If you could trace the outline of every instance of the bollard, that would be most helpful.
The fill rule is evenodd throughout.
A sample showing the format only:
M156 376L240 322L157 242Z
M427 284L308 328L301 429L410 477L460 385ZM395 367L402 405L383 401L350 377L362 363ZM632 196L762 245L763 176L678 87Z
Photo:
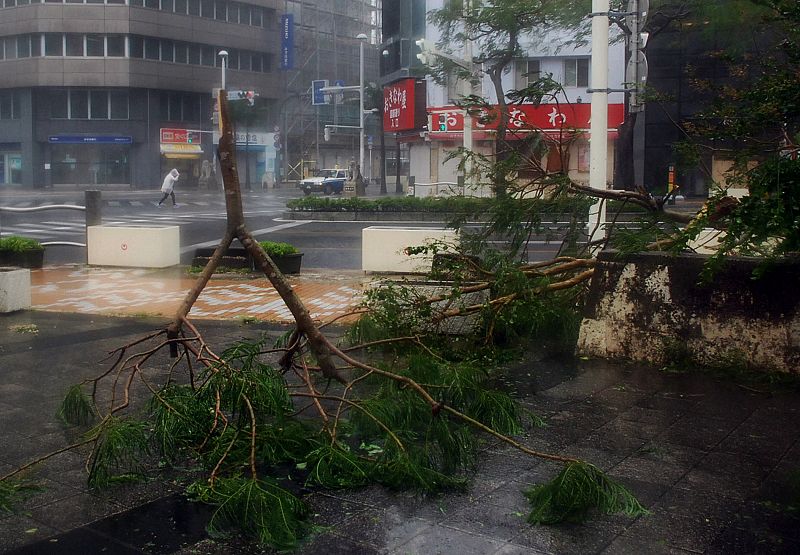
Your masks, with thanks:
M97 190L85 190L85 217L86 227L98 225L101 225L102 221L101 191Z
M86 249L86 261L88 264L89 250L88 227L93 226L102 225L102 214L101 191L97 190L86 190L84 202L85 210L85 233L86 237L85 241L87 246Z

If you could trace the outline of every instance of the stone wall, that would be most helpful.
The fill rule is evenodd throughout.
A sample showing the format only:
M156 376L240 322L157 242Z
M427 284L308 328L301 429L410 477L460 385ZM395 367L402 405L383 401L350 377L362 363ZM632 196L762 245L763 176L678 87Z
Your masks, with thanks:
M707 256L689 254L674 256L663 253L644 253L621 258L615 251L604 251L598 258L600 263L592 281L578 340L578 352L583 355L634 360L662 364L680 356L687 356L701 364L714 366L726 362L745 362L751 368L800 373L800 258L787 259L771 265L761 278L754 279L753 270L758 267L759 260L733 257L708 283L701 283L700 275Z

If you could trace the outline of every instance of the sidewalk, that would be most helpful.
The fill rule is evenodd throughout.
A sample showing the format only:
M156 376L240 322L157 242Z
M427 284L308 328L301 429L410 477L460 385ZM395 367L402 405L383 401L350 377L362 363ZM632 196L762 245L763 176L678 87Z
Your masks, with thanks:
M652 514L637 518L593 515L584 525L530 526L524 521L529 509L521 490L554 477L560 468L490 442L482 453L469 492L425 498L378 488L307 493L316 534L295 552L304 555L452 554L463 555L651 555L800 553L800 394L788 390L746 387L695 372L673 373L649 367L580 360L535 360L531 357L513 364L499 378L525 407L546 421L546 427L530 429L519 439L531 448L584 458L629 487ZM69 443L75 438L53 417L67 387L109 368L103 358L112 350L163 326L191 282L176 272L61 267L33 272L35 310L0 315L0 474ZM34 475L46 488L25 502L18 514L0 513L0 554L151 554L210 555L264 553L245 546L211 540L202 531L209 512L181 498L182 485L169 476L97 493L86 490L85 454L68 452L38 467ZM247 306L271 299L267 285L237 280L214 280L195 308L205 337L211 345L225 345L242 337L281 336L286 328L276 323L237 320ZM306 273L291 280L318 318L334 317L359 299L365 278L359 272L334 281L329 275ZM279 310L274 306L254 315L280 322ZM155 369L170 367L166 352L149 361ZM101 314L128 314L124 318Z
M104 268L79 265L45 267L31 272L33 309L40 310L89 314L153 316L172 317L195 281L181 268L158 270L123 268ZM279 323L290 323L294 320L275 290L264 277L253 279L221 275L210 281L190 312L190 318L208 318L217 319L250 318ZM296 276L288 276L289 280L315 320L324 322L345 316L361 301L364 286L372 280L361 272L339 272L334 276L309 269Z

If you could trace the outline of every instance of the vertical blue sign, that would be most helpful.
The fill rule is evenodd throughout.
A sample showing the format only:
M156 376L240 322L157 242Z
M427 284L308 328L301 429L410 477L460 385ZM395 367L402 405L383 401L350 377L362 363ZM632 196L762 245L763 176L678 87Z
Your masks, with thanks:
M281 17L281 56L280 69L284 70L293 69L294 65L294 39L293 18L293 14L283 14Z

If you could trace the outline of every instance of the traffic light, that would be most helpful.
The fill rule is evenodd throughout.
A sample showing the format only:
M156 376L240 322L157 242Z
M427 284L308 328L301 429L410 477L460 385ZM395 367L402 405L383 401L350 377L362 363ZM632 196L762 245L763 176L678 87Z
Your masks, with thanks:
M331 138L331 129L327 126L325 126L324 131L324 140L327 142L329 142Z
M437 117L437 123L438 121L437 127L438 131L447 131L447 114L438 114Z

